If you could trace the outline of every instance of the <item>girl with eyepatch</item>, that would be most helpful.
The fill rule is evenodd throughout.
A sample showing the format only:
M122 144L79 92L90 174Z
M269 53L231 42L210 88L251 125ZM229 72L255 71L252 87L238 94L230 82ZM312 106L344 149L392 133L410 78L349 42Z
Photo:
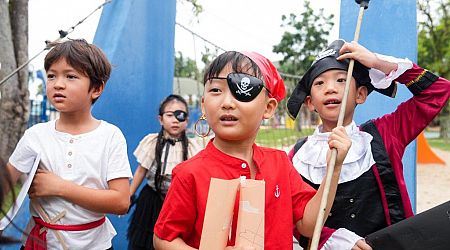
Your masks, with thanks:
M131 217L127 236L129 240L129 249L153 249L153 229L172 179L171 173L173 168L179 163L186 160L198 152L200 149L199 145L193 140L187 138L186 133L186 129L188 121L188 109L187 104L183 97L176 95L169 95L161 103L158 116L161 127L159 133L151 133L144 137L140 142L134 153L139 164L130 187L131 203L130 207L136 204L136 208ZM140 193L137 199L135 199L135 193L145 177L147 178L147 183Z

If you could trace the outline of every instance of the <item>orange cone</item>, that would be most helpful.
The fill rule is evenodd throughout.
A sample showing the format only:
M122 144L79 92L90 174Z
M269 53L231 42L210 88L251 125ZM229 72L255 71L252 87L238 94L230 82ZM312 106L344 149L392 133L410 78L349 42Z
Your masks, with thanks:
M433 152L426 139L423 132L422 131L417 138L417 163L422 164L439 164L446 165L445 161L440 158Z

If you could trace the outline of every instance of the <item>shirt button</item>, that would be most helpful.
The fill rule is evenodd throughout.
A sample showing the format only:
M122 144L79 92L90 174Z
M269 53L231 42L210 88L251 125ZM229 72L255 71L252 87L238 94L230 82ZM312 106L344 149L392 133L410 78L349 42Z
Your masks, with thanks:
M350 216L353 220L356 216L356 215L352 213Z
M350 203L353 203L354 201L353 197L352 199L351 197L349 200Z
M71 156L72 154L71 150L70 152L69 150L68 155Z
M242 163L241 166L244 170L247 166L247 164L246 163Z
M67 166L69 168L73 167L71 166L73 165L69 163Z
M75 141L72 139L70 139L69 143L73 143Z

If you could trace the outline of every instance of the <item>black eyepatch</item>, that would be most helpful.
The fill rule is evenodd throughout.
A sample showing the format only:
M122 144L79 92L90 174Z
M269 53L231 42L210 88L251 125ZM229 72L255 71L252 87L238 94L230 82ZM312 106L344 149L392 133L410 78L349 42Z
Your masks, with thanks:
M179 122L183 122L186 121L187 117L187 112L186 112L182 110L176 110L174 111L169 111L162 113L164 114L168 113L169 114L173 114L175 117Z
M212 77L207 80L218 79L227 80L228 85L230 90L233 95L238 101L245 102L249 102L256 98L263 88L265 88L264 83L261 79L244 73L229 73L226 78L224 77ZM266 90L270 93L267 87Z

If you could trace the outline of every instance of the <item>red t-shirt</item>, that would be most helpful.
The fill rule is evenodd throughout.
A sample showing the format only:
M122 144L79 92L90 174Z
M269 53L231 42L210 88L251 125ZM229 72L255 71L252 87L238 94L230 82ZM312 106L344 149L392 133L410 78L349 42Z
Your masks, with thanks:
M228 155L218 150L211 140L205 149L192 158L178 165L173 171L172 183L153 232L160 238L169 241L179 237L183 239L188 245L195 248L199 247L207 200L210 181L211 178L228 179L234 179L244 176L250 179L250 170L246 161ZM274 149L259 147L254 143L253 148L253 159L257 168L255 180L265 180L265 249L292 249L292 229L295 222L302 219L304 210L307 203L314 195L316 191L302 180L298 172L294 169L285 152ZM232 236L236 230L236 224L237 218L233 218ZM234 246L235 236L228 242L228 246ZM238 203L233 214L237 214ZM278 189L279 195L275 195Z

